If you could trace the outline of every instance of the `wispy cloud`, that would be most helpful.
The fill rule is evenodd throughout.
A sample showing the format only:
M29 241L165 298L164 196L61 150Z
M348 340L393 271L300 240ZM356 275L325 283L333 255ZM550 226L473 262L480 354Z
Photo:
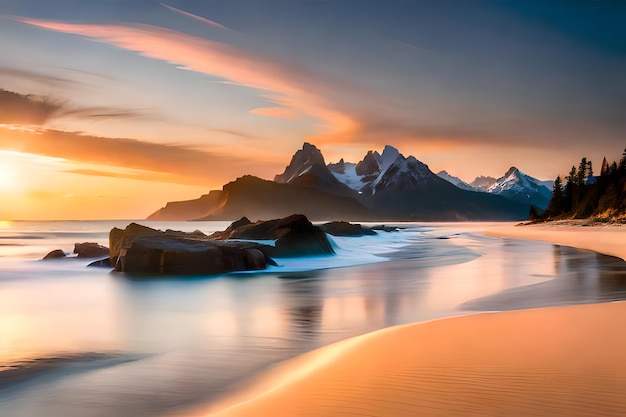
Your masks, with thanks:
M17 132L0 127L0 149L61 158L72 161L147 171L143 173L137 171L130 174L132 178L200 185L218 185L239 175L243 172L253 172L258 162L223 154L207 152L186 147L168 144L160 144L131 139L98 137L51 130L36 133L28 132ZM95 175L95 171L83 171L79 173ZM270 166L273 173L278 167Z
M30 125L45 126L49 120L70 117L74 118L103 119L112 118L116 119L123 118L137 118L146 119L155 118L150 113L144 110L118 108L101 106L87 107L74 107L68 101L40 95L22 94L0 89L0 124L15 125Z
M63 109L63 104L47 97L32 95L24 95L0 89L0 123L7 124L42 125Z
M231 29L219 23L214 21L192 13L185 11L163 3L159 3L164 7L170 10L180 14L191 18L207 24L214 27L226 30L231 30Z
M256 108L250 111L251 114L268 117L282 119L292 120L296 120L299 118L297 113L291 109L284 107L265 107L261 108Z
M76 81L65 78L48 75L33 71L22 69L7 67L0 67L0 75L2 76L19 78L20 79L24 79L44 85L51 85L65 87L72 84L76 84Z
M116 25L75 24L16 17L21 22L50 30L81 35L136 52L148 57L176 64L182 68L212 75L222 78L227 82L245 86L263 91L266 99L278 105L319 120L321 133L329 137L354 136L359 130L350 112L343 111L330 97L339 92L355 96L367 94L344 80L335 80L289 62L243 50L221 43L188 35L168 29L147 25L120 26Z

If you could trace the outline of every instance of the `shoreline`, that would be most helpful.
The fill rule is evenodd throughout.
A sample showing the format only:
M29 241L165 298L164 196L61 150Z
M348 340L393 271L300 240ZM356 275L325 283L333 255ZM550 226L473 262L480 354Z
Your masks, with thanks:
M626 225L586 225L587 221L558 221L560 222L531 224L491 226L485 229L484 234L491 237L508 238L549 242L558 245L569 246L581 249L590 250L602 254L617 257L626 261Z
M373 416L432 416L461 415L552 415L559 412L572 416L601 415L620 415L626 404L620 393L626 391L626 363L621 362L621 353L626 347L626 333L613 331L621 325L619 318L626 315L626 302L551 307L503 312L476 313L382 329L323 347L278 365L235 395L215 404L194 416L239 417L258 415L289 416L327 416L344 412L363 413ZM587 250L626 259L626 227L618 226L592 227L568 224L511 225L491 224L481 228L459 227L493 237L543 241Z

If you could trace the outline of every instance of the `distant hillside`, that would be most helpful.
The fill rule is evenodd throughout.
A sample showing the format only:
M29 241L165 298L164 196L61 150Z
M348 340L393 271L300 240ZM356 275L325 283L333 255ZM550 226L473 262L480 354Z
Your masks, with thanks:
M348 197L343 197L302 186L283 184L265 180L252 176L245 176L225 185L221 191L213 191L207 196L185 202L169 203L163 208L151 215L148 219L153 220L225 220L238 219L245 216L252 220L279 218L288 216L295 213L305 214L310 220L330 220L338 218L359 220L363 221L372 220L378 216L355 200Z

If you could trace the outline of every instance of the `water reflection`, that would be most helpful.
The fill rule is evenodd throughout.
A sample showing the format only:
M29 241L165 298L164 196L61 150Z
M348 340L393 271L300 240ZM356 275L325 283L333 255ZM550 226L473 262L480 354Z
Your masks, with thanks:
M471 310L508 310L549 306L613 301L626 299L626 265L622 259L559 245L552 245L551 251L554 268L554 273L549 280L532 285L515 288L509 288L492 295L470 301L462 304L461 308Z
M282 302L285 306L285 313L289 322L289 337L297 341L302 341L306 344L311 342L315 343L321 327L323 304L323 277L326 271L311 271L280 275L281 293Z

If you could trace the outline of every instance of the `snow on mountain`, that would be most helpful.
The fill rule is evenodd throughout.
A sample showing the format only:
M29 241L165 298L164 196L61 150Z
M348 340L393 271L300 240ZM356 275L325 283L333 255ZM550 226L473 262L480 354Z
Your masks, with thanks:
M394 191L425 190L435 176L426 165L412 156L406 158L394 147L386 145L381 155L375 151L369 151L358 164L348 163L341 161L335 164L329 164L329 169L336 179L362 195L371 196L384 191Z
M356 191L358 191L363 187L363 183L361 180L363 176L356 174L356 164L348 162L343 162L343 158L339 163L333 164L329 164L328 167L331 172L336 179L347 186Z
M531 204L543 209L547 208L552 195L551 191L540 181L522 172L515 167L511 167L504 176L497 179L487 190L488 193L500 195L509 199L523 203Z
M389 167L397 161L398 157L405 158L397 149L390 145L386 145L383 150L382 154L378 154L378 152L374 152L374 156L375 155L379 164L381 173L385 172Z
M424 190L428 187L429 181L434 175L425 164L419 161L411 155L407 158L398 153L394 161L389 164L388 160L381 163L387 165L387 169L378 176L370 185L372 194L383 191L388 192L393 191Z
M435 174L438 176L454 185L458 188L470 191L484 191L471 185L457 177L450 175L447 171L443 170Z
M301 150L296 152L282 174L276 175L274 181L280 183L284 183L318 189L332 194L341 195L353 195L354 191L337 179L326 165L321 151L315 146L305 142ZM333 166L335 170L340 171L345 170L345 165L343 160Z
M480 177L476 177L471 183L468 183L473 187L477 189L485 191L489 189L496 181L496 178L488 176L478 176Z

